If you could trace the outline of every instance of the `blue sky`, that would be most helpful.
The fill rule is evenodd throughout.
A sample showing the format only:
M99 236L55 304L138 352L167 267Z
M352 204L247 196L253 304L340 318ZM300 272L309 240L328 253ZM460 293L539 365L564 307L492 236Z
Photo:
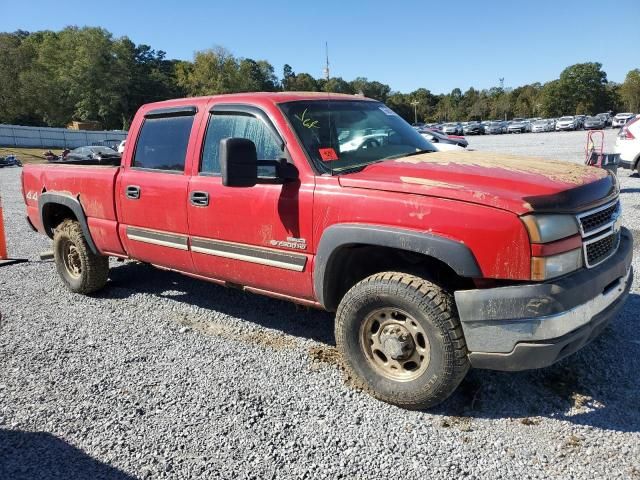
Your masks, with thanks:
M505 77L505 86L516 86L537 81L543 82L556 78L565 66L584 61L600 61L610 80L621 82L629 69L640 68L640 0L619 0L608 2L589 0L445 1L342 1L226 0L139 0L99 2L84 1L0 0L0 31L60 29L67 25L103 26L117 36L127 36L137 43L145 43L167 52L169 58L192 59L194 51L222 45L238 56L271 61L280 77L284 63L289 63L295 71L321 76L324 62L324 43L328 40L332 75L350 80L360 75L389 84L393 90L407 92L423 86L435 93L448 92L456 86L465 91L468 87L487 88L497 85L499 77Z

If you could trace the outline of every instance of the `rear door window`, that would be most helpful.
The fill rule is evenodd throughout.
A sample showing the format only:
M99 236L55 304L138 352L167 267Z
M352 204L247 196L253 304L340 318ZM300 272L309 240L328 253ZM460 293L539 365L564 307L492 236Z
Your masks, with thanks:
M186 153L194 118L192 115L146 118L139 134L136 146L132 167L136 168L166 171L184 172Z

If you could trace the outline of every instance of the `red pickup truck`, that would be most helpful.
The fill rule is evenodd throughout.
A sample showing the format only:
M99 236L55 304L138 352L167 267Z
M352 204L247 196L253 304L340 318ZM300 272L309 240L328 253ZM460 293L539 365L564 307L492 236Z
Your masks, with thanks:
M375 397L410 409L438 405L454 391L470 367L504 370L543 368L578 350L599 334L623 306L631 284L632 236L620 223L619 186L615 175L601 169L568 163L480 152L440 152L383 103L356 96L288 92L239 94L175 100L142 106L133 121L121 165L27 165L21 179L30 224L53 239L56 267L65 285L74 292L91 293L107 285L109 257L131 258L202 279L336 312L335 340L350 371Z

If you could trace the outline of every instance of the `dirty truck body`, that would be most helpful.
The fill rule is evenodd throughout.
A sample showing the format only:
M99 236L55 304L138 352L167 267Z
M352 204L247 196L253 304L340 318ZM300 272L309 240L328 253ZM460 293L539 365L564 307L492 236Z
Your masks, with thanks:
M296 93L264 93L181 99L142 106L132 123L121 166L31 165L25 167L22 180L29 221L35 229L53 238L56 266L65 284L75 292L90 293L107 283L108 257L131 258L202 279L336 312L336 341L349 368L377 398L409 408L424 408L441 402L456 388L470 366L508 371L545 367L587 345L621 309L631 285L632 236L620 223L619 188L616 177L604 170L561 162L479 152L439 152L385 105L361 97Z

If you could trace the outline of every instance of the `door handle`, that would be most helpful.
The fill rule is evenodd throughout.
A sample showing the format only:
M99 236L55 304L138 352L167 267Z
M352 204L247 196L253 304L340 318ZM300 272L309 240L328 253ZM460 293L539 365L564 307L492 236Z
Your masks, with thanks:
M131 185L126 187L126 197L130 199L139 199L140 197L140 187L138 186Z
M198 191L194 191L190 193L190 201L192 205L197 206L209 206L209 194L206 192Z

